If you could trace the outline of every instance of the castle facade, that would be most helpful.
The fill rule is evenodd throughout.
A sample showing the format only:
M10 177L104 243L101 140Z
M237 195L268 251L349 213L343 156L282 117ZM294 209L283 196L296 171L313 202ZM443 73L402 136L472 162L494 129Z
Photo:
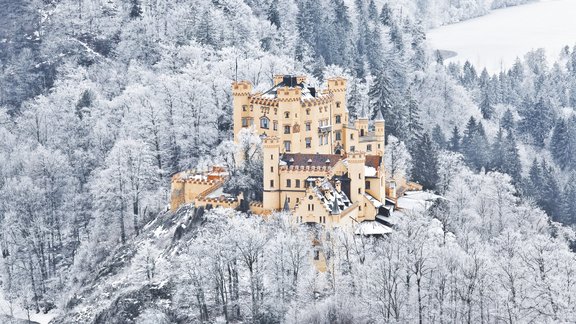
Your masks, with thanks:
M252 84L247 81L232 82L234 137L236 141L242 128L251 128L257 131L263 142L263 202L250 205L254 212L265 213L283 209L290 211L295 222L339 225L378 221L384 224L396 197L395 183L386 181L384 168L385 122L380 112L372 123L365 115L351 122L346 102L346 79L339 77L328 79L326 89L317 89L308 85L305 76L279 75L274 77L274 85L265 92L253 92ZM226 176L216 176L213 172L204 176L197 173L180 173L173 176L172 209L183 203L193 203L199 199L204 201L210 197L200 194L201 189L212 194L221 187ZM219 196L228 208L233 199Z

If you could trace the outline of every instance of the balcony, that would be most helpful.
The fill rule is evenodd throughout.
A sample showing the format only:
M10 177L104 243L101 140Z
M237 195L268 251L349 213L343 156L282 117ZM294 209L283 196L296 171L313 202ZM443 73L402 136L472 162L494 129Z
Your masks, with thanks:
M332 125L324 125L326 126L322 126L318 127L318 132L321 133L327 133L331 131L332 129Z

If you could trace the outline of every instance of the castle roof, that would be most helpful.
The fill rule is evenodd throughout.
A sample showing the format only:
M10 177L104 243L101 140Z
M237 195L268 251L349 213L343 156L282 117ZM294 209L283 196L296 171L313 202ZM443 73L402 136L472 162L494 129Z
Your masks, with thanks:
M287 153L281 156L281 160L288 165L301 166L326 166L333 167L342 157L336 154L307 154L295 153L291 154Z
M377 155L366 155L365 158L365 166L371 167L377 169L380 167L381 161L381 157Z
M324 205L327 211L334 215L340 214L352 205L351 201L349 199L343 191L338 191L329 179L323 178L318 186L315 186L313 190Z
M309 87L307 83L303 82L298 83L298 77L290 75L285 75L280 83L277 84L273 87L262 94L261 97L267 99L273 99L277 98L278 89L283 87L296 88L301 88L302 99L310 99L316 97L316 89L313 87Z

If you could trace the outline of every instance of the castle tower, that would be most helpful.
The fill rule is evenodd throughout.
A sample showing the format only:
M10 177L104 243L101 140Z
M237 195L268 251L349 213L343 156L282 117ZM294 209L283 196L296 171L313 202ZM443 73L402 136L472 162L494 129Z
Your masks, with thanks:
M299 124L300 119L298 115L301 105L300 101L302 94L300 87L292 87L286 86L277 88L277 96L279 104L280 123L278 132L280 140L279 146L282 153L297 152L301 152L300 141L300 128L303 126ZM289 126L289 131L285 133L284 128Z
M252 91L252 84L248 81L240 81L232 83L233 106L234 140L236 142L238 142L238 135L240 131L243 127L251 126L253 124L253 120L251 119L249 97Z
M343 123L347 123L349 121L344 120L344 116L347 115L348 110L346 104L346 92L347 82L345 78L338 77L328 79L328 91L334 95L334 99L335 105L333 112L334 114L338 114L342 115Z
M354 153L348 153L348 175L350 179L350 199L352 203L358 202L362 201L362 197L364 196L365 184L365 156L364 152L358 152Z
M384 156L385 134L385 121L382 114L380 110L377 113L376 118L374 121L374 127L375 135L377 139L378 143L377 151L379 156Z
M281 205L280 196L279 160L280 149L280 145L278 137L263 138L263 177L264 181L263 186L264 190L263 197L263 208L269 210L275 210L280 209Z

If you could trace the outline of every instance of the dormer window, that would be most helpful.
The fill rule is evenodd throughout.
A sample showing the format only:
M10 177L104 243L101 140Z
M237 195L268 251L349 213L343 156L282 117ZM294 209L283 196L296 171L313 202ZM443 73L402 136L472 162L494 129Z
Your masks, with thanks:
M269 118L265 117L261 117L263 118L260 118L260 127L264 129L269 129L269 122L270 122Z

